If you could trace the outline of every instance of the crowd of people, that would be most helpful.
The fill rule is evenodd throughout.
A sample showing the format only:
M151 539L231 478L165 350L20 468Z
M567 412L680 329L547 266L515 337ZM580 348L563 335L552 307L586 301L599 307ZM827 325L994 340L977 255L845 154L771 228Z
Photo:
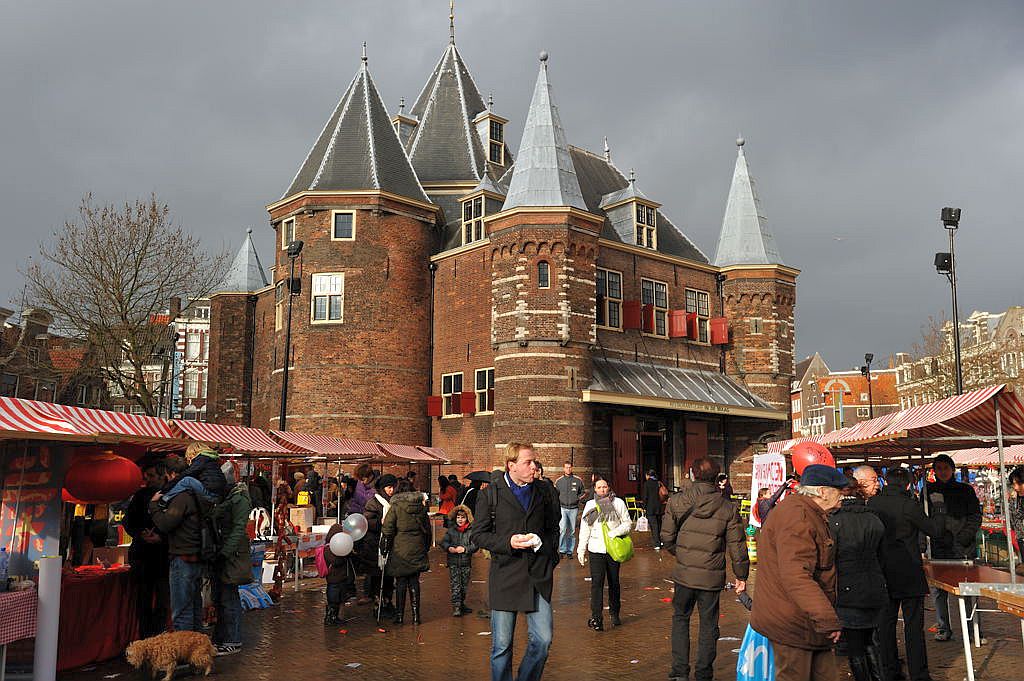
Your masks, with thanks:
M721 594L730 587L751 611L750 627L771 642L777 681L838 679L838 660L845 656L854 681L930 680L925 639L925 597L930 594L921 556L927 549L934 558L973 559L982 511L973 487L956 480L953 460L942 454L931 461L934 477L917 498L915 480L907 468L887 468L883 481L871 466L861 466L844 475L832 465L810 464L774 494L764 488L756 495L754 515L759 521L757 586L752 600L746 591L750 567L743 525L728 481L714 460L704 457L691 462L688 480L672 494L654 470L647 471L640 493L653 548L674 556L670 679L711 680L717 655ZM446 558L452 618L474 613L467 600L474 555L485 550L490 560L487 596L477 615L490 618L492 679L540 679L553 635L552 596L554 571L560 560L575 558L590 574L590 630L605 631L605 595L610 626L622 626L621 558L611 549L633 532L635 517L601 474L592 475L587 486L566 461L557 480L546 478L530 444L512 443L506 447L504 467L463 484L455 475L438 477L438 512L446 529L439 545ZM239 586L253 579L246 526L251 507L267 505L273 490L263 477L239 483L236 468L203 443L194 443L183 456L141 461L146 486L128 503L123 523L134 539L128 556L139 595L140 634L145 637L164 631L169 618L174 629L202 629L201 583L208 576L216 619L213 640L219 655L241 649ZM377 621L422 623L421 573L428 571L433 532L429 516L430 496L415 489L414 472L400 478L358 465L352 476L324 480L311 468L294 472L294 485L278 480L277 504L316 504L343 517L358 513L366 518L366 532L350 555L334 555L330 540L345 529L341 523L332 524L326 538L326 624L337 624L342 603L372 604ZM1016 532L1024 531L1024 466L1012 471L1008 480L1017 495L1009 510ZM952 639L946 592L934 591L937 642ZM517 672L513 675L512 655L517 614L524 613L529 639ZM897 623L902 617L906 672L897 651ZM691 653L690 623L695 610L699 621L695 650ZM974 600L967 607L978 619Z

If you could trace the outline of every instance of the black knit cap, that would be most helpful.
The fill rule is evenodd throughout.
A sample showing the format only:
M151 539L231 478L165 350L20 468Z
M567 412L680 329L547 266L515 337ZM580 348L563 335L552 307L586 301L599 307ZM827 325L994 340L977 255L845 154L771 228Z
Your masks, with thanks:
M376 481L375 486L376 489L381 490L388 486L395 486L397 483L397 478L392 474L384 474Z
M951 467L955 469L956 465L953 459L947 454L942 453L933 458L932 464L933 466L937 463L943 462L947 464Z

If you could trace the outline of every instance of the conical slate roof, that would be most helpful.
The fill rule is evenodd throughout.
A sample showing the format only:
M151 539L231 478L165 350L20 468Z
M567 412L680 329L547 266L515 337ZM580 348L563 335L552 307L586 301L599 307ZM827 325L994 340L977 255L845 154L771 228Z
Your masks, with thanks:
M268 286L269 282L264 271L251 236L252 230L248 228L246 238L230 266L217 292L253 292Z
M547 53L542 51L540 69L503 210L523 206L567 206L587 211L557 108L553 101L547 75Z
M424 202L428 200L393 127L380 95L369 72L365 55L360 68L319 136L283 198L302 191L381 190Z
M487 156L472 120L487 107L453 40L446 48L411 110L411 115L419 121L413 135L408 142L408 154L419 177L423 182L438 181L479 180L483 176L487 163Z
M747 264L784 264L773 237L762 214L753 179L750 175L743 149L744 141L741 137L737 142L738 154L715 258L715 265L720 266Z

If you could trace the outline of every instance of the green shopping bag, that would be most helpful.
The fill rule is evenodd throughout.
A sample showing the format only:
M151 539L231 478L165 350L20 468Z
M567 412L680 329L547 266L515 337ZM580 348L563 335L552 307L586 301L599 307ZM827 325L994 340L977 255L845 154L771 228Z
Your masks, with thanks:
M619 563L624 563L630 560L634 554L633 544L630 536L616 537L612 537L609 532L607 522L603 521L600 524L606 550L607 554L615 561Z

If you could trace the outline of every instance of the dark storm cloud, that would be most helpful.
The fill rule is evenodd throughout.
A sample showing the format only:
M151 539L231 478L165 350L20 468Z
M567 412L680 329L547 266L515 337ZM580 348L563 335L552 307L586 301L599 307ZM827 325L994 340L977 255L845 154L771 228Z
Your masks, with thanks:
M637 169L638 185L712 258L736 154L733 139L741 132L766 215L786 262L802 269L798 298L798 353L820 349L835 369L855 364L866 350L881 356L911 346L923 319L948 307L948 288L931 267L932 252L946 249L937 211L949 203L965 210L958 248L962 309L1001 309L1022 302L1020 193L1024 147L1024 11L1020 3L904 2L462 2L457 3L457 41L483 94L494 93L496 111L511 119L509 139L517 141L535 78L538 50L551 52L550 75L570 143L599 151L607 134L617 166ZM74 215L78 200L89 190L101 201L127 201L154 192L212 249L236 249L248 225L254 227L264 260L271 260L271 240L264 205L279 198L357 67L361 40L368 43L371 69L389 107L415 98L447 41L447 2L87 2L6 4L0 32L0 193L6 226L0 261L0 291L17 304L21 283L18 271L48 231Z

